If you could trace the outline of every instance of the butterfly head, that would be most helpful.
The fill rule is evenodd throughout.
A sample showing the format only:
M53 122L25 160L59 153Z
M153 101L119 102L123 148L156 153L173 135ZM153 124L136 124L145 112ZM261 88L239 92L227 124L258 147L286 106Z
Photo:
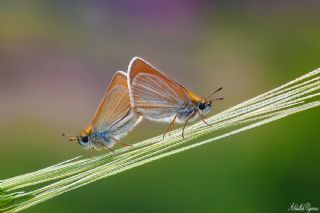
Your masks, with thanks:
M204 115L208 113L209 111L210 113L210 111L213 106L213 102L219 100L223 100L223 98L222 97L211 99L209 98L213 95L219 91L222 90L222 87L219 88L215 91L212 93L206 98L201 99L198 103L198 106L197 106L200 113Z
M82 133L80 133L80 136L73 136L69 138L69 141L77 141L80 146L86 149L87 147L88 149L91 145L90 144L90 135L86 135ZM65 136L65 134L62 135Z
M86 149L91 147L90 137L91 133L91 129L88 128L83 131L81 131L79 135L75 136L69 137L69 141L77 141L80 146ZM64 136L69 136L69 134L61 134Z
M210 100L202 99L198 104L198 106L197 106L200 113L204 115L208 113L208 111L209 113L212 107L212 100Z
M80 133L80 136L78 138L78 144L82 147L86 149L86 148L90 148L91 146L91 137L90 137L92 129L90 125L89 127L88 127Z
M89 148L90 146L90 136L82 133L81 134L78 138L78 143L81 147L85 148Z

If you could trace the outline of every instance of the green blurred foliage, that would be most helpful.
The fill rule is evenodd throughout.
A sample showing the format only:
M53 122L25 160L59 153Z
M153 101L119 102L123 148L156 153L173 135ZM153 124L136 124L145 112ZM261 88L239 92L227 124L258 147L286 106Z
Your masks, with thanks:
M241 1L232 3L197 1L163 1L159 2L101 1L82 2L70 1L1 1L0 6L0 128L1 140L0 163L0 179L6 178L45 167L79 155L89 155L75 144L69 143L58 134L63 132L78 131L85 126L95 110L107 84L114 72L119 69L125 70L131 57L138 55L143 57L196 92L205 96L221 85L225 88L222 94L226 100L215 107L215 113L268 90L319 67L320 33L319 23L320 17L318 1ZM94 212L102 211L123 212L286 212L292 203L310 202L313 206L320 206L319 194L320 188L318 123L320 116L319 109L313 109L253 130L131 170L68 193L27 210L26 212ZM145 121L124 140L130 143L162 133L166 126Z

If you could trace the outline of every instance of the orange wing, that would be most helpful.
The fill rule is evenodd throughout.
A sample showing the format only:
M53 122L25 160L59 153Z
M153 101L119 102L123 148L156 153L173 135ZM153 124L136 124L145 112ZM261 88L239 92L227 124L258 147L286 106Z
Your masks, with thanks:
M136 57L132 59L129 65L128 72L128 80L129 88L130 92L131 104L137 111L141 113L146 117L150 119L163 119L168 118L173 116L177 113L177 109L182 105L186 105L191 103L191 98L189 95L189 91L171 78L150 65L141 58Z
M130 112L131 108L130 100L127 82L127 74L119 70L114 76L100 105L92 121L92 127L95 129L101 129L99 128L107 129L122 119Z

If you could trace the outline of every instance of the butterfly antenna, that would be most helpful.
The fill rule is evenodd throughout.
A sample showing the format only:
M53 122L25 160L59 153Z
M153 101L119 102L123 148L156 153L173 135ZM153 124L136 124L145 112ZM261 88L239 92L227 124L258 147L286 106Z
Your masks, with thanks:
M224 100L224 98L223 97L219 97L219 98L212 99L212 101L217 101Z
M76 140L79 142L79 137L77 136L73 137L70 137L69 140L70 142Z
M208 99L213 95L223 89L223 87L221 87L219 88L209 95L207 98Z
M70 137L69 140L70 142L76 140L79 142L79 137L77 136L71 136L71 134L67 133L62 133L61 135L65 137Z

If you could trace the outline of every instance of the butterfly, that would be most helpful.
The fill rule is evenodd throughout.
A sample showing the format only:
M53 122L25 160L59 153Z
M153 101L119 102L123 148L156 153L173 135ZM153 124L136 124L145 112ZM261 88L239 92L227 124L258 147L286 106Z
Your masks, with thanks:
M143 59L135 56L131 61L128 68L128 82L131 100L131 104L135 112L150 120L154 121L170 123L163 136L172 129L175 123L184 123L182 131L182 136L184 139L184 131L187 123L194 120L199 117L208 125L209 125L205 120L204 116L211 110L213 101L220 100L224 98L210 99L211 96L222 89L222 86L206 98L203 98L197 95L154 67Z
M73 137L68 140L77 140L81 147L88 149L91 148L91 151L96 150L106 149L111 150L110 148L114 146L117 143L124 145L128 145L121 142L120 139L133 129L135 125L139 123L142 117L135 113L131 106L129 93L127 81L127 73L118 70L114 76L107 90L99 107L92 120L87 127L87 128L80 133L80 136Z

